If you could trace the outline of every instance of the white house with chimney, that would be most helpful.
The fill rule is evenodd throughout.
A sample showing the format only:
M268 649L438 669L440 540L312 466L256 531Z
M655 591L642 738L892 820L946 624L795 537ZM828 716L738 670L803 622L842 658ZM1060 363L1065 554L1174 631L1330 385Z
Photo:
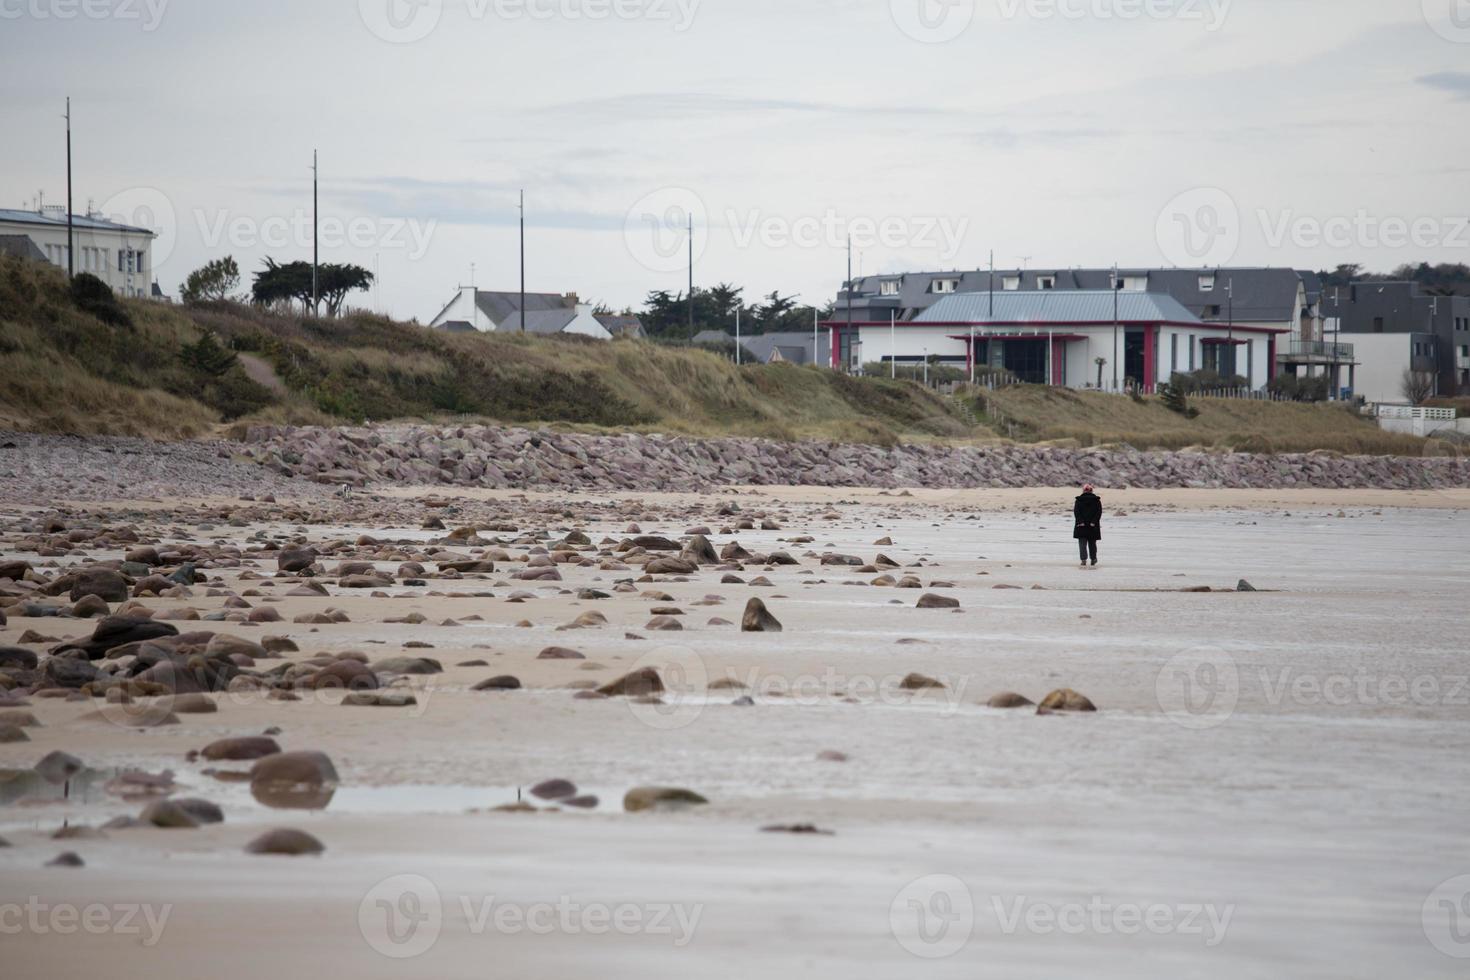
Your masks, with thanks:
M563 334L585 336L601 340L611 340L613 335L594 314L594 307L580 302L576 294L525 293L525 311L522 311L520 292L486 291L464 286L429 323L429 328L457 332L521 332L524 320L524 332L547 336Z

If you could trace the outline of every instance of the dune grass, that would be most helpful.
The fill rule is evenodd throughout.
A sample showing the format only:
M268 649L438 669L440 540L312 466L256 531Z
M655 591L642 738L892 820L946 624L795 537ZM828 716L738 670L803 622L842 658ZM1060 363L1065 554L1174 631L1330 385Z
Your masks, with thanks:
M1257 401L1211 398L1191 398L1189 404L1200 413L1194 420L1169 410L1157 396L1139 400L1101 393L1032 386L1017 386L986 393L978 399L976 410L988 424L1010 437L1035 442L1074 442L1082 446L1125 444L1141 449L1176 450L1195 447L1258 453L1284 453L1322 451L1367 455L1421 455L1425 442L1415 437L1385 432L1369 419L1360 418L1347 405Z
M1258 452L1328 450L1351 453L1420 455L1424 441L1385 433L1341 407L1195 399L1196 420L1170 412L1160 402L1025 385L968 398L943 397L909 381L853 377L823 369L786 364L737 366L712 352L635 341L491 334L448 334L361 313L330 320L283 315L233 303L185 307L125 299L118 310L100 310L70 289L59 269L0 255L0 426L37 431L188 438L260 422L308 424L404 420L549 424L586 431L636 431L892 445L910 441L1058 443L1172 449L1191 447Z

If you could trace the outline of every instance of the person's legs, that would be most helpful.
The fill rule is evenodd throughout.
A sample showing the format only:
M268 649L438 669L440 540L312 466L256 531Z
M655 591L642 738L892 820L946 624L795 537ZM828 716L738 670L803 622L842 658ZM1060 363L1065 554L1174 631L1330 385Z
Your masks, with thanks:
M1078 541L1081 561L1083 565L1087 565L1089 554L1089 541L1079 538Z
M1092 564L1096 566L1098 559L1098 548L1097 541L1093 540L1087 542Z

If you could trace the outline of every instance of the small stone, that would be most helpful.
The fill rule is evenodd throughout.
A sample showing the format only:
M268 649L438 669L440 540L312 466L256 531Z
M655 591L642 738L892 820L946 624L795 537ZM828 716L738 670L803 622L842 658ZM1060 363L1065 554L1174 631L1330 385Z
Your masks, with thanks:
M988 707L995 709L1003 709L1007 710L1031 707L1036 703L1020 694L1012 692L996 694L988 702Z
M687 809L694 806L706 805L710 802L699 794L687 789L663 787L638 787L629 791L624 797L624 809L628 812L663 811L675 811Z
M293 829L274 829L256 838L245 847L247 853L258 855L292 856L315 855L323 853L325 849L324 845L314 836L305 832Z

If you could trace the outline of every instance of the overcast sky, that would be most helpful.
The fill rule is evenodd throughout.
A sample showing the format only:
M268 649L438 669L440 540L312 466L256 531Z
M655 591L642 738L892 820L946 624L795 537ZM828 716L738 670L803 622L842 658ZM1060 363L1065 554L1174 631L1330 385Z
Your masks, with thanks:
M1000 267L1203 264L1328 266L1355 260L1383 270L1405 261L1470 261L1470 2L1463 0L442 0L0 0L0 207L64 199L62 103L74 98L76 209L87 204L160 229L156 274L171 295L191 268L228 253L253 272L267 253L283 261L310 257L310 155L321 150L323 259L380 267L383 310L427 321L472 273L481 288L517 288L516 191L527 190L529 288L638 307L649 290L684 288L684 213L695 212L696 283L737 282L751 299L774 290L825 303L839 286L850 232L864 273L985 266L992 249Z

